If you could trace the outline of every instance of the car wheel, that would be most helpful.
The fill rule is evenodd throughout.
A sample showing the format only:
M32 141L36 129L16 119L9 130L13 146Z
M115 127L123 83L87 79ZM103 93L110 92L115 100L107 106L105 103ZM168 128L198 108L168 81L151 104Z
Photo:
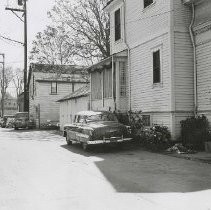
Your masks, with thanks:
M84 151L86 151L90 148L88 144L86 142L82 142L82 147Z
M66 139L67 145L72 145L72 141L70 140L69 139L66 135Z

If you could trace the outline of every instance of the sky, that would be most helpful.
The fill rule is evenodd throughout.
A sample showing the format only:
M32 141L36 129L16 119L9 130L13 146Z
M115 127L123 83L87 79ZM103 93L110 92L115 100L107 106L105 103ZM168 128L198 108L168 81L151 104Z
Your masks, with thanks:
M47 12L52 8L55 3L55 0L27 0L27 6L28 16L27 14L28 22L27 20L28 26L28 56L32 46L32 42L34 39L36 34L41 31L45 29L46 25L50 24L50 21L47 16ZM11 11L5 10L6 6L14 8L18 8L17 0L0 0L0 35L5 36L18 41L23 42L23 35L24 25ZM23 68L24 56L23 46L0 38L0 53L5 53L5 66L11 66L14 68ZM15 93L14 88L11 84L8 90L13 96ZM0 57L0 61L2 61L1 55ZM16 13L20 15L21 17L21 13Z

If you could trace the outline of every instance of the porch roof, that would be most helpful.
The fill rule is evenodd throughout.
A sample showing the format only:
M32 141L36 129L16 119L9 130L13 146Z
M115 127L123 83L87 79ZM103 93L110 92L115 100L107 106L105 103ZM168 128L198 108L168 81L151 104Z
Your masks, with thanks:
M69 94L63 98L57 101L57 102L61 102L66 101L71 99L80 98L78 97L88 96L90 93L90 86L88 85L86 85L73 92Z
M101 70L105 68L111 68L112 61L112 57L111 56L107 58L87 68L88 73L89 72L99 70Z
M95 71L100 71L100 70L112 68L112 56L109 57L91 66L86 69L89 73ZM113 61L116 61L119 57L119 59L121 58L125 58L128 56L122 55L118 55L113 56Z

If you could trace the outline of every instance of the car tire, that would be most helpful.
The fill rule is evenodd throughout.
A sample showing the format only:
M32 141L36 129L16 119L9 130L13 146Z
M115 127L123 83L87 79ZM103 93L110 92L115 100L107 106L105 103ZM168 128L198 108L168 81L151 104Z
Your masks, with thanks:
M66 138L67 145L72 145L72 141L68 139L67 135Z
M86 151L90 148L88 144L86 142L82 142L82 147L84 151Z

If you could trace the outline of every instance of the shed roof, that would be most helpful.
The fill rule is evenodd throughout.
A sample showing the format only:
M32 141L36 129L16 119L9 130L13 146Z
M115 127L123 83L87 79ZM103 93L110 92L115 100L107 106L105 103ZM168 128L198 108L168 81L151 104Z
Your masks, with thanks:
M85 96L88 96L90 93L90 86L88 85L86 85L82 87L71 93L67 95L63 98L57 101L58 102L62 102L68 100L77 98Z

